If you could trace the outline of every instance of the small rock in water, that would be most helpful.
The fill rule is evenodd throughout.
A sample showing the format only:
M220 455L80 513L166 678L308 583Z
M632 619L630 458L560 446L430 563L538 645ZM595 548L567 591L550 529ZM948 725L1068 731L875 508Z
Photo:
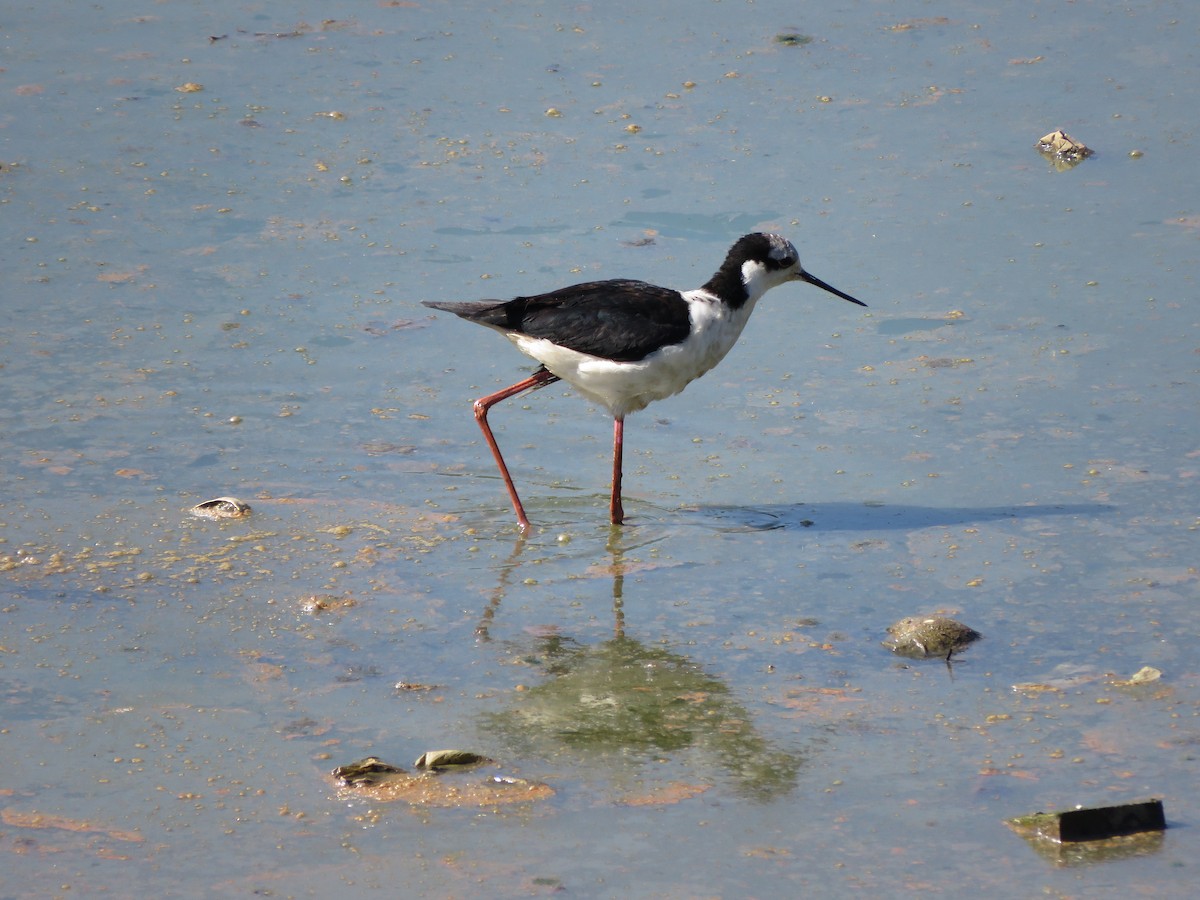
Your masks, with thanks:
M1159 669L1148 666L1144 666L1127 679L1119 679L1110 681L1109 683L1121 687L1142 685L1152 683L1161 679L1163 673Z
M333 777L341 784L347 786L357 786L375 784L402 776L407 774L404 769L387 763L376 757L368 757L358 761L335 768L332 773Z
M340 611L356 606L356 601L353 597L327 594L319 595L312 595L302 600L301 607L304 612L315 615L328 611Z
M428 751L418 758L414 764L417 769L435 770L453 766L469 766L492 761L486 757L469 751L457 750L441 750L437 751Z
M979 633L958 621L945 617L933 616L929 617L908 617L900 620L887 629L891 637L882 643L897 654L916 658L947 658L981 637Z
M1075 140L1061 130L1055 130L1039 139L1036 147L1041 153L1054 161L1060 170L1074 166L1089 156L1093 154L1092 150L1082 143Z
M793 32L778 33L774 39L776 43L782 44L786 46L803 46L810 43L815 39L811 36Z
M251 508L248 504L235 497L223 496L199 504L188 510L192 515L204 518L215 519L240 518L250 514Z

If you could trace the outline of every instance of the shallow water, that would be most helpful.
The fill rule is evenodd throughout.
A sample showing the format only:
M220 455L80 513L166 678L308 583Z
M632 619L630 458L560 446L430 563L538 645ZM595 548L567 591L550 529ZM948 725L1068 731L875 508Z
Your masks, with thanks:
M3 896L395 895L739 896L961 893L1191 896L1195 879L1194 793L1197 722L1197 346L1196 21L1188 4L986 6L960 2L915 19L874 3L827 11L774 2L609 7L394 3L269 8L216 1L205 6L41 3L6 15L0 90L1 370L0 657ZM559 384L495 410L492 417L536 531L523 541L469 409L472 399L521 378L527 362L493 334L421 308L419 300L505 297L618 274L690 288L706 279L736 236L760 228L788 234L813 272L871 305L864 311L799 285L772 292L725 363L686 392L628 420L625 529L606 526L610 422ZM483 752L502 774L549 784L553 798L527 803L382 803L338 790L328 772L365 755L402 765L443 746ZM1169 831L1121 858L1047 857L1003 826L1012 815L1162 796ZM895 658L879 644L895 619L939 611L985 634L951 664ZM1097 151L1077 168L1058 173L1032 144L1058 126ZM251 503L250 519L218 523L188 516L191 505L227 493ZM1147 664L1165 673L1151 686L1113 685ZM304 601L325 594L354 604L313 615Z

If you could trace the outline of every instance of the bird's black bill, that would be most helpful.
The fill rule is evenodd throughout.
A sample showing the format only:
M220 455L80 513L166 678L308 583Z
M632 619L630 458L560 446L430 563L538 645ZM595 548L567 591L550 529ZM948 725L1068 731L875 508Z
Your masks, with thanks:
M803 270L800 275L801 280L818 287L833 294L838 297L866 308L867 304L837 289L818 278Z

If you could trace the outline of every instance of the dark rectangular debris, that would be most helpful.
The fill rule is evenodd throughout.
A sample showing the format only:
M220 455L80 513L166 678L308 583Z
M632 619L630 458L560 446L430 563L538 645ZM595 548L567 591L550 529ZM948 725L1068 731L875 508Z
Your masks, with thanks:
M1051 813L1043 813L1011 820L1010 824L1018 830L1034 836L1065 843L1094 841L1145 832L1162 831L1166 826L1162 802L1159 798L1114 806L1094 808L1082 808Z
M1102 808L1070 810L1060 813L1059 840L1066 842L1095 840L1148 831L1160 831L1166 828L1164 812L1161 800L1156 799L1146 801Z

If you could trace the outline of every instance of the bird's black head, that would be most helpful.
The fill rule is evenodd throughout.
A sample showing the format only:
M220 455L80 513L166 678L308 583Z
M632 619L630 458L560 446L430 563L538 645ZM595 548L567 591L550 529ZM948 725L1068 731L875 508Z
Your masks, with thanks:
M778 234L762 233L751 233L740 238L729 250L723 268L731 266L740 272L745 262L756 262L761 264L769 271L789 269L799 264L797 250L790 242Z
M780 235L764 233L750 233L738 239L730 249L720 268L704 287L719 296L733 308L739 308L748 302L755 301L770 288L799 277L801 270L797 252L792 244Z
M845 300L864 306L865 304L804 271L800 263L796 249L788 240L778 234L752 233L742 237L731 247L721 268L705 286L735 308L756 300L773 287L791 280L802 280L819 287Z

